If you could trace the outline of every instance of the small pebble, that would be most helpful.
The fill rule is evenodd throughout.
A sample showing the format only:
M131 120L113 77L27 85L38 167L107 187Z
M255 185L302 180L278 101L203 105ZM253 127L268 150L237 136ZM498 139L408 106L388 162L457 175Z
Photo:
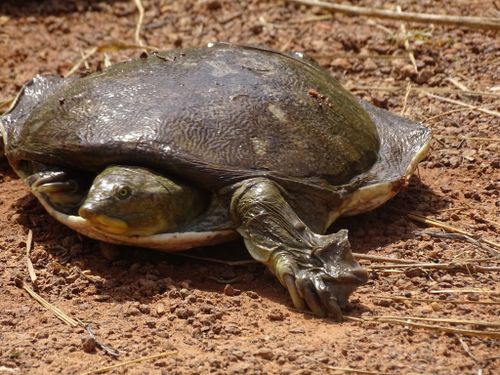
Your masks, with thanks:
M96 342L94 338L89 336L84 336L86 337L82 337L81 342L82 340L82 348L84 352L89 353L94 353L96 349Z
M240 294L241 292L241 291L232 287L232 285L228 284L226 284L223 291L225 295L230 296L236 296Z

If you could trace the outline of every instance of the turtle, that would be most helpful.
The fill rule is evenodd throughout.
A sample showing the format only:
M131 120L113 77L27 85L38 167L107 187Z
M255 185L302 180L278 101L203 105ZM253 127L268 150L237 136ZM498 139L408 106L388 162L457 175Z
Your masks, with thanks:
M265 47L219 42L200 47L149 53L86 75L64 78L52 75L38 75L23 86L11 107L0 119L4 153L13 169L25 182L49 214L62 223L87 236L104 242L173 251L217 244L241 236L251 256L268 267L287 290L295 307L340 320L351 293L368 280L368 274L353 257L346 228L329 233L330 225L339 217L359 214L379 207L407 184L417 165L428 153L432 133L424 126L355 97L314 60L299 52L285 53Z

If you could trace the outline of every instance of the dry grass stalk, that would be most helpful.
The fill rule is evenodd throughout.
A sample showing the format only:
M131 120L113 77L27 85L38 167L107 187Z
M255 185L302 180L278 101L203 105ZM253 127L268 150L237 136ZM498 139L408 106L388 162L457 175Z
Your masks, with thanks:
M411 297L389 296L383 296L371 295L367 294L366 296L370 298L392 300L400 302L407 302L430 303L439 303L462 304L468 304L489 305L496 306L500 305L500 300L499 302L493 301L482 301L460 300L441 300L437 299L415 298Z
M414 213L394 208L391 209L406 214L408 218L418 222L443 229L449 232L458 233L470 237L487 244L495 248L500 250L500 244L497 243L490 240L479 238L470 233L460 229L452 226L446 223L433 219ZM500 252L495 251L495 256L500 256Z
M231 266L240 266L259 263L258 262L252 259L244 260L238 260L234 261L218 259L215 258L205 257L183 253L171 253L171 255L176 256L192 259L204 261Z
M430 292L431 294L450 293L470 293L489 294L499 294L500 296L500 290L488 290L473 288L463 288L461 289L451 289L431 290Z
M63 311L57 307L51 304L32 289L23 281L22 281L20 286L34 299L47 309L51 311L61 320L65 323L74 328L79 326L81 324L74 319L70 317Z
M457 334L455 335L461 344L465 352L475 361L477 361L477 358L474 356L469 347L465 341L460 335Z
M470 89L461 83L457 80L451 77L447 77L446 80L458 88L459 90L464 91L471 91Z
M406 259L402 259L387 257L380 256L370 255L359 253L354 253L353 251L353 255L356 259L361 260L367 260L379 262L390 262L400 264L414 264L415 262L416 261Z
M402 268L409 268L432 269L438 269L442 270L455 271L464 271L469 273L480 272L486 273L487 272L500 272L500 267L491 266L480 266L470 263L461 262L461 263L456 262L454 263L417 263L411 264L373 265L368 268L371 270L387 269Z
M286 0L292 3L311 6L318 6L333 12L343 13L348 15L370 17L422 23L429 24L451 25L455 26L495 30L500 30L500 19L493 17L478 17L456 16L429 14L409 12L395 12L393 11L339 4L335 4L323 1L311 0Z
M437 99L437 100L453 104L460 105L460 106L469 108L472 110L478 111L487 114L497 117L500 117L500 112L494 111L481 107L470 104L460 101L443 97L434 94L428 93L426 93L427 96L431 98Z
M427 123L431 121L448 115L451 114L459 112L465 112L465 111L469 112L473 110L469 108L458 108L460 109L456 109L444 112L427 118L423 120L423 123ZM451 136L449 137L458 138L457 136L456 136Z
M91 48L88 52L83 55L81 59L76 62L75 65L63 76L66 78L70 76L76 72L82 64L86 62L90 57L96 53L114 52L115 51L135 49L140 49L148 51L155 51L159 49L153 46L149 46L136 44L126 43L118 41L112 41L114 42L106 43L102 44L96 47Z
M317 361L318 364L322 366L331 370L335 371L334 374L341 374L350 373L368 375L396 375L396 373L380 372L377 371L363 370L347 367L339 367L333 366Z
M0 114L2 114L9 110L11 106L15 99L16 98L10 98L0 101Z
M427 93L454 94L464 94L470 96L478 96L495 97L499 98L500 94L496 93L489 92L483 91L464 91L450 88L428 87L413 87L413 90L420 92ZM350 90L377 91L392 92L396 93L401 92L406 88L399 86L387 86L379 85L375 86L367 85L356 85L352 86L346 85ZM353 56L349 54L343 54L343 56L348 58ZM401 58L401 56L392 56L392 58ZM496 106L498 103L492 103L491 106ZM319 55L318 56L327 57L329 56ZM366 57L366 56L363 55L359 58Z
M483 337L487 338L500 339L500 331L484 331L468 329L449 327L437 325L433 325L413 322L399 318L384 318L375 316L365 320L368 321L374 321L372 320L383 322L395 324L408 326L416 328L421 328L435 331L460 334L466 336ZM411 317L406 319L412 319Z
M478 240L469 236L457 233L437 232L428 232L429 235L433 237L450 239L455 240L464 241L476 246L485 251L498 258L496 250L482 243Z
M98 51L98 47L92 47L88 52L84 53L82 57L77 61L67 73L62 76L65 78L67 78L75 73L83 63Z
M430 318L424 317L402 316L378 316L377 318L407 320L405 319L409 319L419 321L423 321L443 323L454 324L471 325L489 327L496 328L500 328L500 322L489 322L483 321L467 320L447 318Z
M406 27L404 23L401 23L400 28L401 32L403 36L403 42L405 49L408 53L409 58L416 73L418 73L418 69L414 55L410 45L407 32ZM397 13L402 13L401 7L398 5L396 8ZM408 87L407 89L407 93L409 91ZM407 84L410 85L410 83ZM404 112L401 113L404 114Z
M30 253L32 246L33 234L31 229L29 229L26 242L26 259L28 272L30 279L33 284L35 284L37 280L37 278L32 262L30 258Z
M400 114L403 116L405 113L407 105L407 103L410 93L412 87L410 82L408 82L407 86L406 91L403 102L403 106ZM416 65L415 66L416 68Z
M141 46L144 46L144 44L140 37L141 30L144 18L144 8L142 4L141 0L134 0L134 2L138 10L139 14L135 30L134 37L135 43L136 43Z
M328 15L313 15L304 17L297 20L294 20L289 23L293 24L301 24L313 22L324 21L332 20L333 16L330 14L326 14Z
M177 354L177 351L168 351L170 352L165 352L153 355L147 356L142 357L137 359L126 361L109 366L98 368L100 369L91 370L84 373L82 375L98 374L108 372L120 368L122 368L137 364L145 361L154 360L170 356Z
M490 138L482 137L472 137L456 136L438 135L434 135L434 137L439 137L444 139L448 139L465 140L473 141L488 142L492 143L493 142L500 142L500 138L496 138L494 137ZM483 218L481 219L487 222L489 222L498 226L500 226L500 224L496 222ZM455 112L463 110L469 110L471 109L464 109L456 110L453 112ZM465 208L461 208L462 211Z

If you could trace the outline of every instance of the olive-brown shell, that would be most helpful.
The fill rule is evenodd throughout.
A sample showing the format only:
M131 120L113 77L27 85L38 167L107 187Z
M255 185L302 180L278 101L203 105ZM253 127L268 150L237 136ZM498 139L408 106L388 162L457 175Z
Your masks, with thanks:
M204 48L176 50L118 64L81 78L68 80L39 77L26 86L16 105L2 120L6 136L6 155L14 166L24 159L90 171L99 171L108 165L124 163L147 166L211 187L220 187L245 178L258 175L291 177L297 179L319 178L332 185L344 183L370 168L376 160L380 146L377 130L370 118L354 97L344 89L324 70L304 59L261 48L219 43Z

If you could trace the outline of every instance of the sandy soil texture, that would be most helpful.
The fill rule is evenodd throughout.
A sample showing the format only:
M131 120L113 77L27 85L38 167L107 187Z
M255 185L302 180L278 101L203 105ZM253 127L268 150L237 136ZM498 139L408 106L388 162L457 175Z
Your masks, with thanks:
M434 133L430 157L420 164L417 177L398 196L376 211L339 221L331 229L349 228L353 251L371 256L381 256L414 263L395 263L360 260L371 272L370 281L353 294L346 321L340 324L297 311L275 278L260 264L233 266L140 249L119 248L119 258L110 260L101 254L100 245L61 226L48 216L4 160L0 167L0 374L78 374L146 356L164 353L162 357L112 371L130 374L305 374L348 373L347 367L368 374L496 374L500 366L499 208L500 169L500 40L498 32L457 27L407 23L403 34L401 22L330 14L316 7L297 6L280 0L191 0L187 1L143 0L145 12L140 35L145 44L163 49L201 45L216 40L266 45L281 50L300 50L312 55L357 96L426 124ZM141 54L137 49L116 50L117 42L133 45L138 13L133 0L45 0L5 0L0 2L0 101L13 97L22 84L38 73L65 74L83 57L99 47L79 68L76 74ZM350 4L394 9L398 3L405 11L490 17L500 15L500 2L487 0L413 1L352 0ZM20 279L29 283L25 248L29 229L33 231L32 261L37 278L36 290L44 299L91 327L97 342L80 326L73 329L19 288ZM200 249L190 254L221 259L250 259L240 241L212 248ZM408 211L444 222L473 236L448 236L444 230L415 220ZM116 359L101 348L102 343L120 352ZM404 45L407 40L415 60L416 70ZM440 98L463 102L467 107Z

